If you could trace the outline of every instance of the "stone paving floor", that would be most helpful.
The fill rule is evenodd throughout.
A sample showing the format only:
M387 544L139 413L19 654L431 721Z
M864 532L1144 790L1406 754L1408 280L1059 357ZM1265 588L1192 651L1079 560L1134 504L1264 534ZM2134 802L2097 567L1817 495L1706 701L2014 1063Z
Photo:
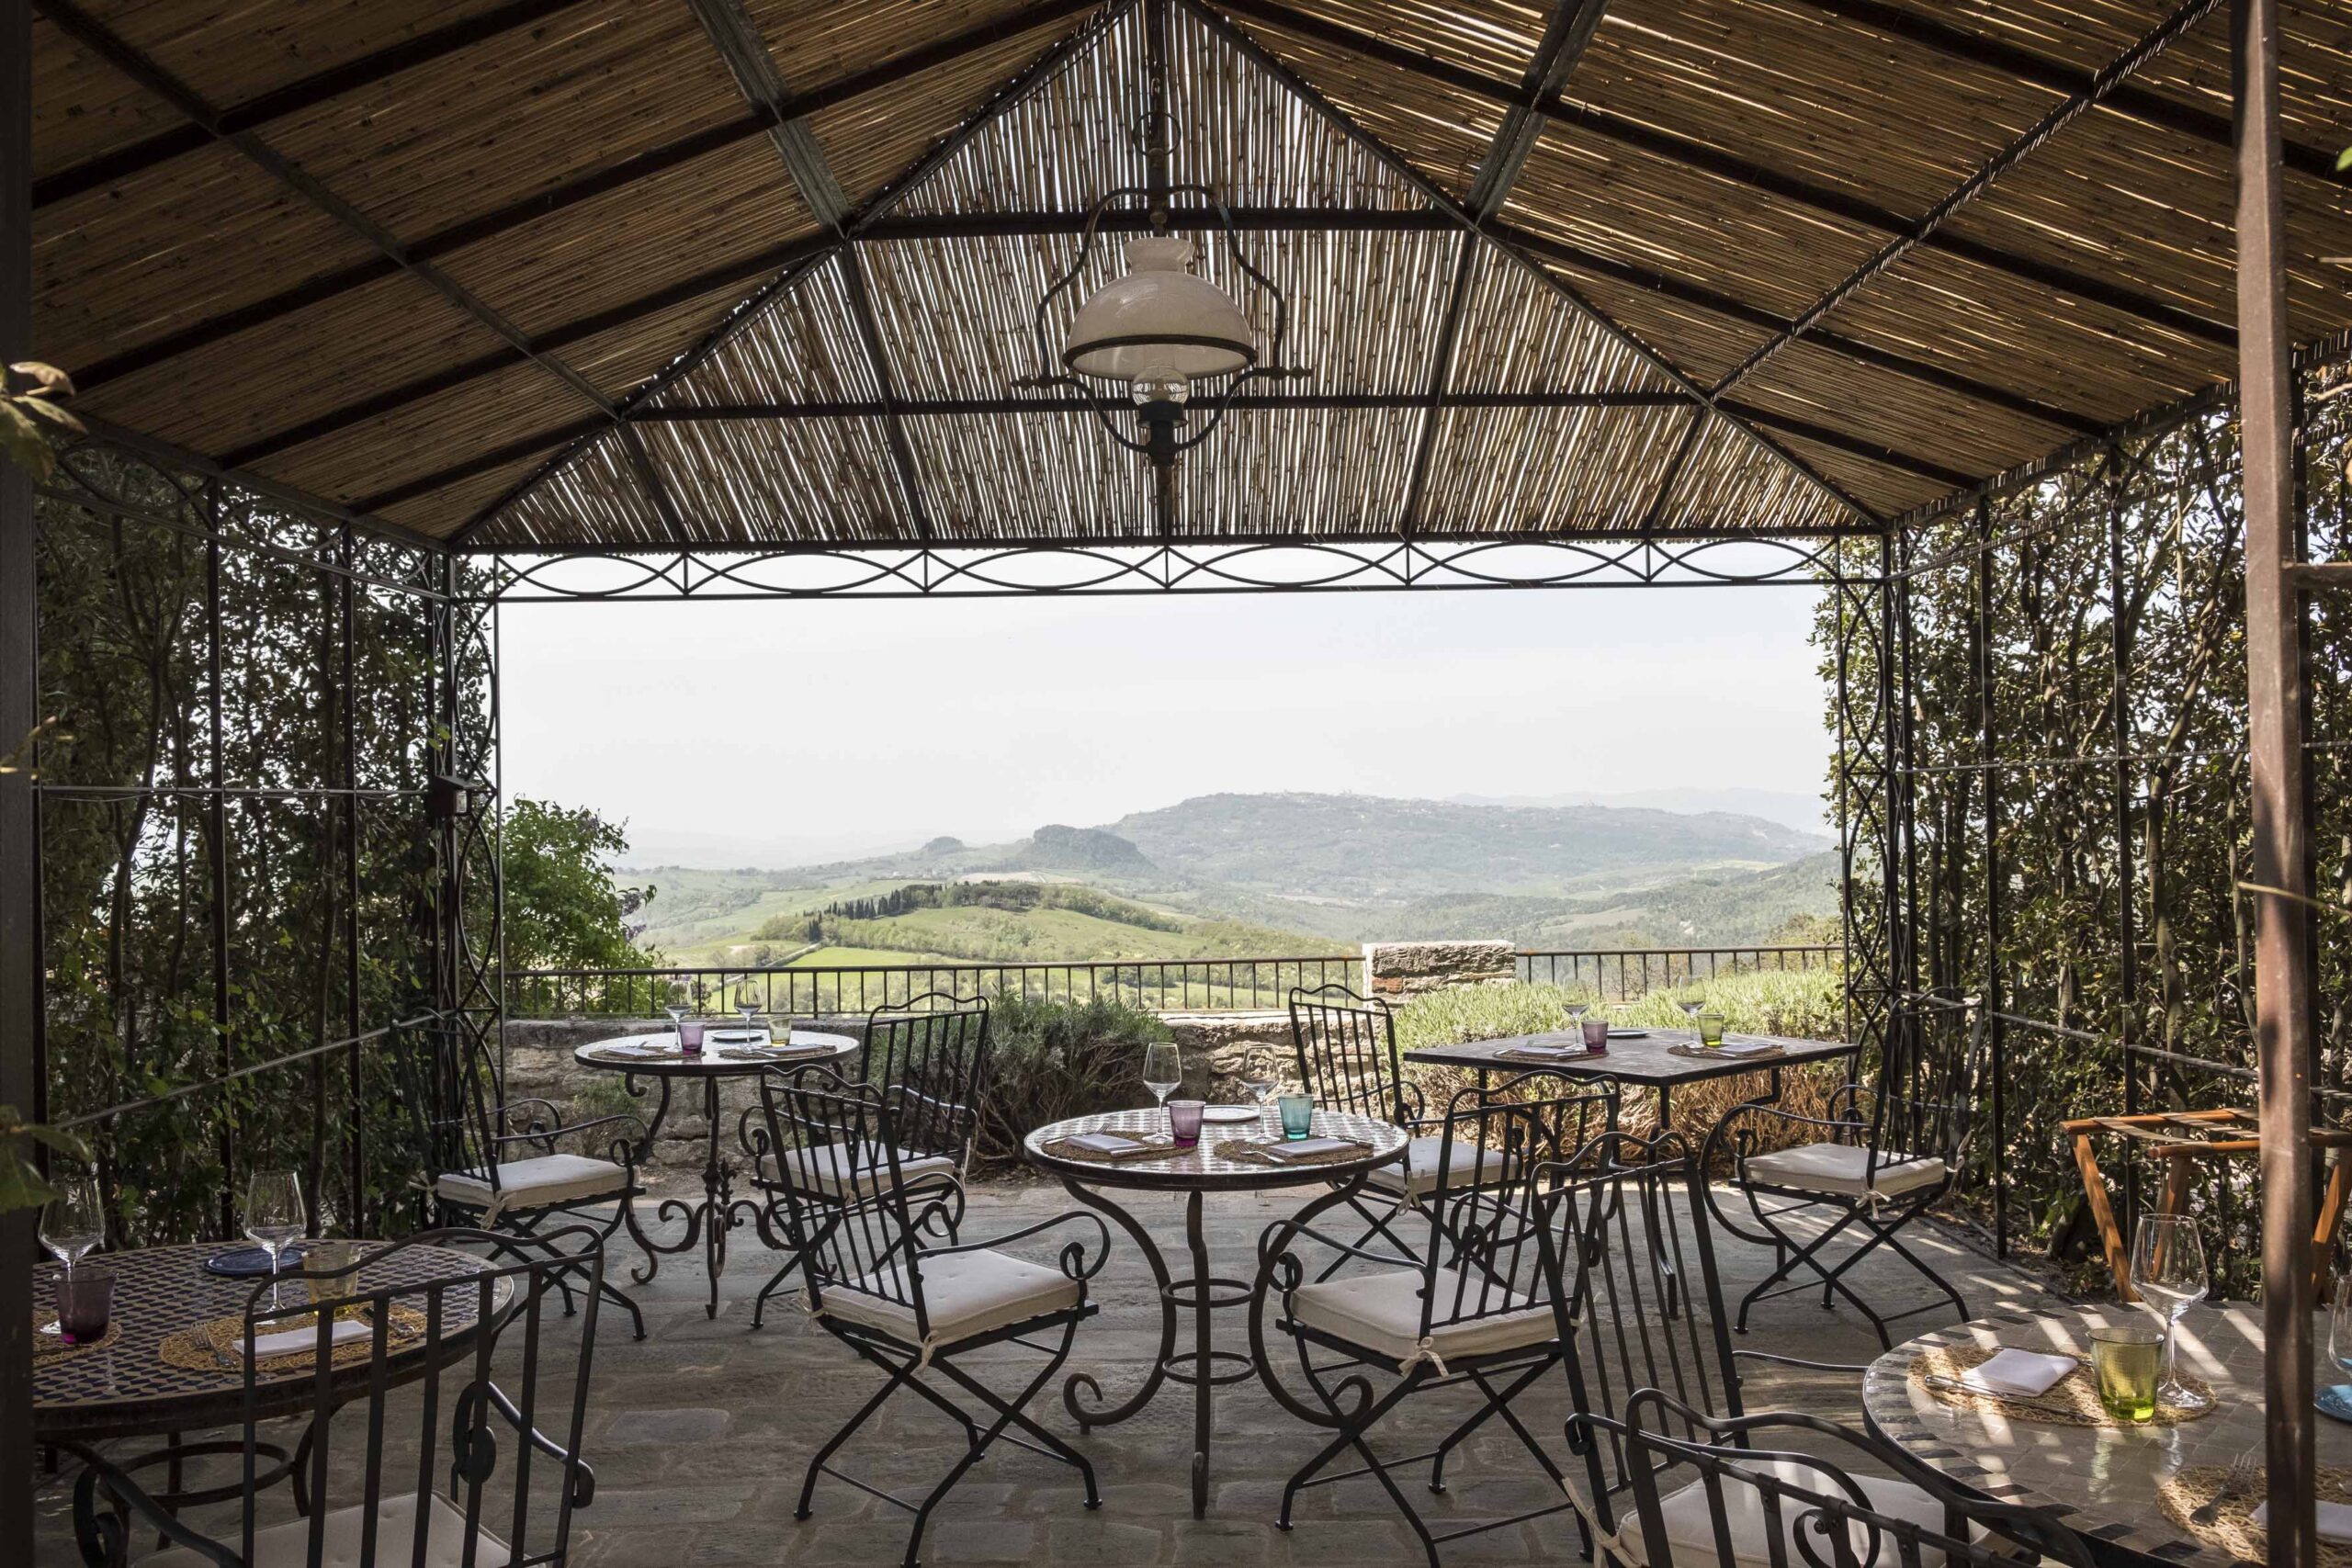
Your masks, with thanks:
M772 1305L764 1329L751 1331L751 1298L769 1271L747 1230L722 1283L718 1316L707 1319L700 1260L666 1259L657 1280L633 1292L647 1314L649 1339L633 1343L624 1315L608 1308L600 1326L585 1450L598 1480L594 1506L575 1516L576 1568L720 1568L754 1564L855 1565L899 1562L909 1517L831 1479L820 1481L809 1521L791 1517L812 1450L879 1384L879 1375L790 1305ZM1009 1446L992 1450L935 1513L922 1556L925 1564L1171 1564L1322 1568L1422 1563L1421 1551L1386 1497L1368 1477L1306 1492L1289 1533L1272 1525L1281 1483L1320 1443L1252 1382L1219 1391L1209 1517L1189 1517L1190 1390L1170 1382L1140 1417L1080 1437L1054 1389L1037 1398L1032 1413L1090 1455L1099 1473L1104 1506L1087 1513L1074 1472ZM1137 1385L1159 1341L1149 1277L1122 1236L1093 1291L1103 1313L1083 1325L1068 1370L1092 1372L1114 1400ZM1498 1422L1460 1454L1444 1496L1408 1484L1436 1529L1546 1505L1558 1495ZM852 1473L905 1494L925 1491L963 1451L958 1428L921 1400L901 1393L836 1461ZM1826 1313L1814 1296L1791 1296L1760 1306L1745 1347L1824 1360L1865 1363L1879 1348L1867 1323L1849 1308ZM1860 1376L1747 1364L1748 1408L1794 1407L1859 1422ZM1445 1563L1573 1562L1582 1556L1572 1515L1561 1514L1449 1544ZM1295 1205L1295 1191L1212 1196L1206 1212L1213 1268L1240 1276L1259 1233ZM1975 1312L2041 1295L2039 1284L1924 1226L1914 1244L1957 1282ZM1058 1187L1004 1184L976 1191L964 1235L983 1238L1072 1205ZM1455 1392L1408 1402L1385 1429L1385 1452L1418 1452L1470 1411L1472 1395ZM1858 1278L1883 1311L1925 1302L1928 1293L1900 1263L1871 1260ZM1172 1259L1182 1256L1182 1205L1177 1197L1131 1194L1133 1209ZM41 1565L74 1563L62 1477L44 1490ZM1557 1438L1566 1406L1562 1380L1550 1378L1513 1404L1533 1431ZM1760 1278L1768 1255L1718 1235L1716 1251L1729 1296ZM1003 1349L962 1363L1001 1385L1026 1355ZM1239 1314L1220 1316L1220 1342L1241 1346ZM1910 1320L1917 1333L1951 1320L1939 1312ZM636 1250L622 1245L613 1265L623 1275Z

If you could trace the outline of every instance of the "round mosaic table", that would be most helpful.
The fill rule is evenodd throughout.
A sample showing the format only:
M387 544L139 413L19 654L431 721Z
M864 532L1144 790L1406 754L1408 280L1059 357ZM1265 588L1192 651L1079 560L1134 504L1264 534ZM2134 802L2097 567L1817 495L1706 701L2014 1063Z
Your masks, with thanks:
M1250 1357L1212 1346L1212 1312L1247 1306L1250 1290L1247 1282L1211 1276L1203 1226L1204 1194L1328 1183L1360 1190L1371 1172L1403 1156L1409 1136L1392 1123L1350 1113L1316 1111L1313 1134L1354 1140L1367 1146L1362 1156L1310 1165L1273 1166L1217 1156L1215 1146L1235 1137L1271 1144L1282 1141L1278 1122L1271 1111L1250 1123L1208 1123L1197 1146L1161 1156L1109 1162L1047 1154L1046 1146L1085 1133L1166 1133L1166 1113L1154 1109L1077 1117L1040 1127L1024 1138L1024 1155L1033 1165L1057 1177L1075 1201L1103 1214L1135 1241L1154 1278L1161 1305L1161 1346L1144 1384L1125 1401L1105 1405L1100 1386L1090 1374L1073 1373L1064 1385L1064 1404L1082 1430L1128 1420L1148 1407L1165 1381L1191 1383L1194 1392L1193 1447L1190 1475L1193 1517L1205 1515L1213 1423L1212 1388L1250 1380L1259 1375ZM1176 1280L1150 1235L1129 1213L1097 1189L1183 1193L1191 1277ZM1193 1348L1182 1353L1176 1349L1179 1310L1193 1314Z
M239 1245L208 1242L95 1255L82 1266L104 1266L114 1271L113 1332L99 1345L72 1349L37 1343L33 1382L34 1441L85 1458L96 1442L126 1438L168 1436L171 1447L140 1462L168 1461L170 1490L159 1499L170 1506L196 1506L241 1495L242 1483L191 1493L179 1490L182 1461L205 1453L242 1452L242 1441L183 1446L177 1433L243 1425L245 1376L242 1364L197 1370L163 1359L165 1339L220 1318L243 1318L262 1280L217 1277L203 1269L205 1259ZM456 1248L421 1246L402 1249L364 1268L359 1280L368 1288L450 1277L477 1269L480 1260ZM264 1418L310 1413L317 1403L315 1370L306 1359L255 1381L255 1413ZM452 1292L447 1299L439 1346L443 1360L467 1352L477 1325L469 1297ZM386 1367L394 1384L422 1377L433 1367L422 1337L407 1348L388 1346ZM365 1360L331 1372L333 1395L338 1401L366 1388L372 1373ZM41 1316L53 1315L54 1265L34 1269L34 1298ZM497 1301L502 1307L513 1287L502 1281ZM282 1468L293 1456L273 1450Z
M677 1240L664 1243L645 1234L631 1205L627 1217L628 1229L644 1255L644 1262L631 1269L631 1280L641 1286L655 1277L661 1258L704 1247L708 1280L707 1316L716 1318L719 1279L725 1268L729 1233L743 1224L763 1222L764 1206L732 1199L733 1165L723 1154L718 1095L723 1079L757 1075L770 1066L794 1066L838 1061L861 1048L857 1038L838 1033L796 1029L789 1031L787 1052L729 1056L725 1041L709 1041L701 1055L689 1058L677 1051L678 1036L673 1032L613 1038L581 1045L572 1055L582 1067L623 1074L626 1091L637 1099L648 1093L638 1079L654 1079L658 1099L646 1124L649 1149L669 1112L673 1079L700 1081L708 1132L708 1156L704 1172L705 1196L699 1204L674 1198L662 1200L656 1212L660 1220L683 1219L686 1229ZM706 1036L741 1032L714 1023ZM667 1055L624 1055L666 1048Z
M1922 1351L1934 1348L2009 1347L2088 1356L2093 1325L2152 1319L2139 1308L2111 1305L1998 1314L1924 1336L1877 1358L1865 1376L1862 1404L1870 1429L1952 1480L1996 1500L2045 1506L2078 1533L2104 1562L2155 1562L2196 1568L2225 1568L2232 1556L2195 1540L2169 1517L2158 1500L2158 1486L2177 1472L2192 1467L2224 1467L2249 1450L2260 1460L2265 1444L2264 1340L2259 1304L2192 1308L2179 1325L2178 1352L2182 1371L2211 1384L2220 1403L2211 1415L2174 1425L2095 1427L2051 1424L1988 1408L1948 1406L1909 1376L1910 1362ZM2352 1467L2352 1427L2321 1418L2316 1454L2321 1468ZM2325 1344L2326 1321L2314 1320L2314 1344Z

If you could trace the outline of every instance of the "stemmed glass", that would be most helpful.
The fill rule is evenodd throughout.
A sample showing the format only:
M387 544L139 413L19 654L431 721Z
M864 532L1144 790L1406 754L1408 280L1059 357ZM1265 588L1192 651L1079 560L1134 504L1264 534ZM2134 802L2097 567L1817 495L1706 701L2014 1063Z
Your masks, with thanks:
M757 1028L756 1019L760 1010L759 999L752 987L751 976L747 975L737 984L736 1007L742 1016L747 1035L755 1036Z
M1695 1033L1697 1030L1699 1016L1706 1008L1704 990L1699 990L1692 995L1679 999L1679 1003L1685 1015L1688 1027ZM1695 974L1688 976L1687 983L1695 987L1699 983Z
M674 973L668 976L664 986L664 1008L672 1020L674 1031L682 1024L691 1004L691 988L686 976L682 973Z
M1142 1075L1146 1087L1152 1092L1164 1111L1167 1099L1182 1083L1181 1060L1177 1046L1172 1043L1154 1043L1147 1046ZM1170 1136L1174 1129L1170 1122Z
M40 1226L40 1238L44 1247L59 1258L69 1280L76 1261L103 1243L104 1232L103 1209L95 1176L85 1169L54 1178L54 1193L43 1208ZM60 1324L43 1324L44 1333L62 1332Z
M2336 1274L2334 1283L2331 1310L2330 1355L2336 1366L2348 1378L2352 1378L2352 1271ZM2339 1384L2323 1393L2323 1406L2331 1401L2340 1404L2352 1385Z
M2209 1294L2210 1281L2199 1233L2191 1215L2150 1214L2142 1216L2135 1231L2129 1274L2134 1290L2165 1325L2163 1380L2156 1393L2160 1403L2188 1410L2204 1409L2211 1400L2182 1386L2177 1378L2176 1337L2177 1324L2188 1309Z
M298 1175L290 1169L257 1170L250 1180L243 1211L243 1233L268 1253L271 1277L271 1310L278 1308L278 1278L284 1248L303 1233L306 1220Z
M1252 1061L1248 1070L1249 1075L1241 1079L1242 1086L1256 1103L1262 1121L1272 1100L1278 1084L1268 1063L1262 1060Z

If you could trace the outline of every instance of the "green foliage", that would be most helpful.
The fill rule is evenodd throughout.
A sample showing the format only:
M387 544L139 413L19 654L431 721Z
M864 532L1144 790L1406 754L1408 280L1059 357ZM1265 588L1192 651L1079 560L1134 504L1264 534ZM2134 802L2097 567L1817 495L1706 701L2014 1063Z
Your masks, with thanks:
M504 934L508 966L514 968L594 968L640 967L660 962L660 955L634 946L625 922L655 897L654 886L621 886L616 879L611 862L628 849L625 825L607 821L593 810L518 797L503 815Z
M14 363L0 378L0 456L26 469L39 481L48 481L57 468L53 444L63 435L81 434L85 426L61 405L74 395L74 385L65 372L38 361ZM17 382L28 383L20 391Z
M1145 1045L1172 1038L1168 1027L1153 1015L1105 999L1070 1002L1027 998L1011 991L990 998L991 1071L979 1111L976 1159L991 1165L1018 1162L1022 1138L1035 1127L1070 1116L1132 1108L1151 1103L1138 1076Z
M42 1177L30 1157L36 1145L43 1146L72 1160L86 1162L89 1150L77 1139L47 1125L25 1122L13 1105L0 1104L0 1214L40 1207L54 1195L55 1189Z

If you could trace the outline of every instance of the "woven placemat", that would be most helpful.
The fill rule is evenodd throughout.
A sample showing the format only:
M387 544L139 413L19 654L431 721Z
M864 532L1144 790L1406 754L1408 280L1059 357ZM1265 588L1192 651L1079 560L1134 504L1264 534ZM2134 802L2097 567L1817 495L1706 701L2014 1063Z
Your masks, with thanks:
M1281 1146L1283 1140L1235 1138L1223 1141L1215 1145L1214 1154L1218 1159L1272 1168L1295 1168L1356 1161L1373 1152L1371 1145L1351 1141L1347 1148L1286 1160L1274 1159L1268 1151Z
M246 1324L243 1317L232 1315L217 1318L169 1335L158 1346L157 1357L166 1364L186 1371L241 1371ZM428 1323L424 1312L395 1304L390 1308L389 1346L401 1348L424 1336ZM350 1339L330 1350L330 1360L337 1368L366 1364L373 1354L371 1336ZM287 1367L308 1368L316 1365L314 1341L295 1351L258 1359L256 1366L265 1371ZM269 1334L316 1327L315 1314L285 1318L270 1325ZM365 1321L368 1308L356 1305L338 1310L338 1317Z
M1170 1139L1157 1141L1146 1140L1144 1147L1133 1151L1105 1152L1075 1145L1065 1137L1042 1145L1039 1151L1052 1157L1094 1163L1117 1164L1153 1158L1166 1158L1192 1152L1193 1146L1179 1146Z
M2158 1483L2158 1499L2166 1517L2198 1543L2226 1552L2243 1562L2261 1562L2267 1560L2267 1530L2251 1520L2251 1514L2267 1500L2267 1485L2259 1475L2251 1489L2224 1497L2209 1520L2194 1519L2198 1510L2222 1493L2230 1472L2223 1466L2192 1466L2177 1471ZM2338 1467L2321 1467L2315 1478L2319 1497L2333 1502L2352 1495L2352 1471ZM2320 1540L2316 1544L2316 1561L2324 1568L2352 1568L2352 1545Z
M1669 1054L1703 1060L1734 1063L1770 1062L1786 1055L1784 1047L1775 1046L1761 1050L1744 1051L1735 1053L1691 1043L1677 1043L1667 1047Z
M1940 1404L1953 1408L1989 1412L2045 1424L2098 1427L2120 1427L2177 1425L2201 1418L2220 1407L2211 1387L2192 1375L2182 1374L2182 1385L2205 1396L2206 1404L2199 1409L2161 1404L2147 1422L2134 1422L2109 1416L2099 1404L2095 1372L2087 1366L2080 1366L2039 1397L1984 1395L1927 1384L1929 1375L1956 1379L1997 1354L2001 1347L1939 1347L1924 1350L1909 1362L1909 1379Z
M87 1351L110 1348L119 1339L122 1330L121 1318L115 1317L98 1341L85 1343L67 1343L61 1335L44 1332L48 1325L58 1321L54 1309L36 1309L31 1315L33 1359L36 1365L45 1364Z

